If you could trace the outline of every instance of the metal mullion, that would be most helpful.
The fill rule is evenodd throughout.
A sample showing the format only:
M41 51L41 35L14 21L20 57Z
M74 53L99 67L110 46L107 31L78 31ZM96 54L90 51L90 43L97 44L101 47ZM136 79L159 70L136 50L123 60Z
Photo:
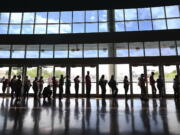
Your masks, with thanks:
M163 6L165 18L164 17L166 25L166 30L168 30L167 17L166 13L165 6Z
M12 54L13 46L11 43L10 48L10 60L12 58Z
M9 15L8 25L7 34L9 34L10 25L11 15L12 12L10 12Z
M121 22L124 22L124 31L126 31L126 27L125 14L125 9L122 9L123 13L123 21Z
M55 57L55 44L53 44L53 60Z
M154 30L153 21L152 14L152 10L150 6L150 12L151 20L150 18L152 29L153 30Z
M39 44L39 60L41 57L41 44Z
M46 12L46 17L47 19L45 24L46 26L46 33L45 33L47 36L48 26L48 12Z
M159 48L159 52L160 56L162 56L161 53L161 48L160 41L158 41Z
M22 12L22 16L20 26L21 24L20 29L20 34L22 34L22 28L23 24L24 12Z
M143 48L144 58L146 56L145 51L145 47L144 42L142 42L143 46Z
M24 52L25 51L24 56L25 60L27 56L26 57L27 53L27 44L25 44L25 48Z
M34 17L33 30L33 34L35 34L35 28L36 24L35 26L36 22L36 12L34 12Z
M176 56L178 56L178 50L177 45L177 41L175 39L174 43L175 41L176 51Z
M72 11L72 16L71 14L72 21L71 25L72 25L71 33L74 33L73 27L74 21L73 23L74 15L74 11Z
M138 10L139 9L135 8L136 10L137 18L136 19L138 27L138 31L140 31L139 26L139 19L138 14Z
M127 42L128 48L128 57L130 57L130 47L129 42Z
M97 53L98 56L97 57L99 58L99 43L97 43L97 47L98 55Z
M60 23L61 19L61 12L59 12L59 28L58 32L60 35L60 27L61 21Z

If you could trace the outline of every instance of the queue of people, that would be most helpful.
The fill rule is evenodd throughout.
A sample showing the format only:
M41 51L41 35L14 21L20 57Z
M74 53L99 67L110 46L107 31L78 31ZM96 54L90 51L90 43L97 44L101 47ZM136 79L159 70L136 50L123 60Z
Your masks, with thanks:
M14 75L12 79L9 81L10 80L4 78L2 82L3 82L2 88L3 94L4 94L8 86L9 87L11 88L11 97L15 97L19 100L22 94L25 98L29 96L29 91L32 85L32 88L34 92L34 99L43 97L44 99L49 98L47 99L54 98L55 98L57 94L57 88L59 88L59 98L60 100L63 96L63 92L68 97L69 97L71 93L70 89L71 85L71 81L68 75L66 76L61 75L59 81L54 77L56 76L52 77L51 83L50 83L45 87L44 88L44 83L43 76L41 76L39 80L36 76L34 80L31 85L31 81L28 78L28 76L25 77L24 82L22 82L20 74L19 76ZM102 93L102 98L105 98L107 90L106 89L107 83L110 88L112 93L112 97L116 97L118 93L118 88L117 86L118 84L115 79L114 75L112 75L110 80L109 81L105 79L105 74L104 76L103 74L98 82L99 87L100 86ZM152 90L152 95L155 99L157 96L157 90L158 88L159 93L159 97L164 97L165 93L164 82L161 75L160 74L157 80L154 79L154 72L152 72L149 78L150 85ZM143 74L142 73L138 79L138 84L141 90L141 99L146 100L148 99L147 82L147 77ZM179 79L178 75L176 75L173 82L174 96L176 98L180 98L180 86ZM91 90L91 78L90 73L88 70L85 79L86 91L86 95L89 99L90 96ZM79 93L79 89L80 79L79 81L80 76L78 75L74 78L74 82L75 96L78 97ZM127 76L124 76L123 85L124 85L125 97L128 98L128 92L130 83ZM65 93L64 90L64 83L65 85ZM156 88L157 85L157 89Z

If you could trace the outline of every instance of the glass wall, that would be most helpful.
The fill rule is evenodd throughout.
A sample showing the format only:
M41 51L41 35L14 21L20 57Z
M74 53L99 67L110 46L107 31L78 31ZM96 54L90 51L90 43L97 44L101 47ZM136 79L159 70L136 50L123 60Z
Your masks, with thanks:
M154 41L150 42L134 42L112 43L95 43L87 44L89 43L81 44L48 44L34 45L36 44L28 45L3 45L5 44L0 45L0 59L3 58L93 58L122 57L134 57L165 56L175 56L180 55L180 42L178 41Z
M33 86L33 82L35 78L36 76L37 78L37 69L38 71L37 67L27 67L27 71L26 76L28 76L28 78L31 82L31 83ZM34 93L33 89L31 85L29 92L30 93Z
M2 90L2 84L5 79L8 79L9 69L9 67L0 67L0 93L4 92ZM5 92L6 94L7 92L7 88Z

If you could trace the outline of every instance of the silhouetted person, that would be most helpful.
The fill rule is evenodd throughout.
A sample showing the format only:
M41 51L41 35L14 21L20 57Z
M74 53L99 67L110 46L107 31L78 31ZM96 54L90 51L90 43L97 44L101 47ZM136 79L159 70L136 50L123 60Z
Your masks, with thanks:
M43 76L41 76L38 82L39 86L39 97L41 97L43 88L44 80L43 81Z
M59 98L62 98L63 94L63 92L64 80L65 78L63 76L62 74L59 80Z
M174 98L179 98L179 80L178 75L176 75L173 81L173 85L174 93Z
M150 84L152 89L152 93L153 97L156 97L156 89L155 84L156 82L154 78L154 72L151 72L150 80Z
M51 98L52 92L50 88L50 85L46 86L48 87L45 87L42 94L43 94L44 102L47 97L49 101Z
M87 74L85 78L86 86L86 91L87 97L90 97L91 87L91 78L89 74L91 73L88 71L87 70Z
M101 88L102 92L102 97L104 98L106 94L106 88L107 80L105 80L105 76L103 75L102 75L99 81L99 84Z
M15 91L16 87L15 85L16 79L16 75L14 75L10 82L11 92L11 96L13 99Z
M66 77L66 94L69 98L70 94L70 90L71 82L68 75Z
M112 93L113 97L116 97L118 92L117 83L115 79L114 80L114 75L112 75L110 81L108 83L109 87L112 89Z
M28 80L28 76L26 76L24 82L24 97L28 97L29 96L29 92L31 85L31 83L29 79Z
M32 86L34 93L34 98L36 99L38 95L38 78L36 76L35 79L33 82L33 86Z
M20 75L16 77L18 78L16 82L15 81L15 85L16 89L15 87L16 99L19 100L20 99L22 86L21 76Z
M145 74L141 74L141 76L139 78L139 83L138 83L140 87L141 91L141 99L143 100L147 100L147 95L146 82L144 75Z
M79 81L79 76L77 76L74 78L75 88L76 97L78 97L79 86L80 80Z
M156 82L157 82L157 89L158 87L160 97L164 97L165 92L164 91L164 82L160 74L159 76Z
M58 83L55 76L52 78L52 82L53 92L53 98L57 97L56 96L57 86L58 88Z
M129 83L128 78L129 77L125 76L123 82L124 84L125 96L127 99L127 95L129 88Z
M4 95L9 83L9 81L10 80L6 79L2 82L2 87L3 95Z

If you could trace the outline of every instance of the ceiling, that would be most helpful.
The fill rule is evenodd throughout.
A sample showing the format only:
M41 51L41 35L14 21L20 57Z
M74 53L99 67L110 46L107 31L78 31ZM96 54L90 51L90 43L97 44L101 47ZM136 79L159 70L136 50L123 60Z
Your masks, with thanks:
M45 0L41 2L37 1L29 0L24 0L24 1L17 2L19 1L12 1L6 4L6 0L5 2L4 0L2 5L1 3L0 12L8 12L10 11L15 12L19 12L42 11L59 11L84 10L88 10L107 9L112 9L127 8L144 7L153 6L172 5L180 5L180 0L119 0L115 2L111 1L99 1L94 2L90 0L84 0L84 2L79 2L75 1L75 2L68 0L61 2L62 1L55 2L57 1L49 1Z

